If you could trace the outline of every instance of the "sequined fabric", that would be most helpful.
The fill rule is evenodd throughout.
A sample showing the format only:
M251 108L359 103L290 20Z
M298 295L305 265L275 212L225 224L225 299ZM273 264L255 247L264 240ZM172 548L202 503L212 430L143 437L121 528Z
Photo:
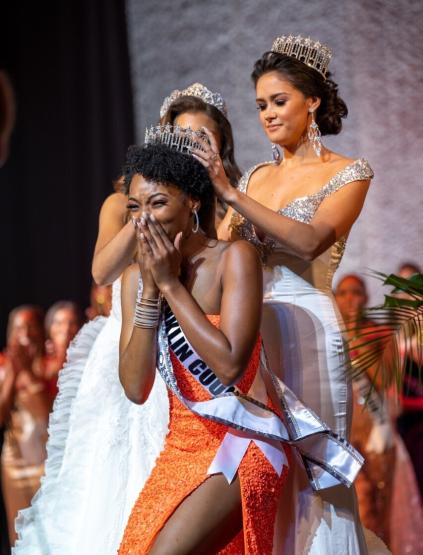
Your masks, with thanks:
M165 446L149 479L135 504L129 519L119 551L120 555L139 555L148 553L158 533L181 502L207 479L207 471L228 429L226 426L198 417L182 405L182 403L169 391L170 413L169 432L167 436ZM238 471L240 481L243 510L243 531L222 550L220 554L271 554L273 533L277 502L287 471L285 466L281 478L276 474L273 468L257 447L252 443L245 454ZM196 380L191 377L175 356L171 353L172 365L183 395L190 400L204 401L210 398L208 394ZM243 392L247 393L252 384L259 365L260 343L258 342L251 357L249 364L237 386ZM218 326L219 317L209 317L214 324Z
M345 368L346 357L343 346L342 327L331 291L333 272L341 259L346 240L339 241L313 260L305 260L289 253L280 245L267 238L263 247L268 250L263 258L264 301L261 332L269 366L275 374L281 376L285 384L335 432L341 437L348 438L351 412L351 388ZM277 538L280 548L277 552L295 555L313 554L354 555L367 552L356 507L354 488L333 487L322 493L309 492L303 485L308 482L303 468L294 457L287 481L292 485L287 506L285 496L281 496L276 526L282 529ZM337 174L316 194L295 200L279 212L300 222L310 223L324 197L333 193L352 179L373 174L365 161L357 161ZM235 224L235 230L257 246L259 251L263 248L255 236L253 227L240 218L240 227ZM245 193L254 168L240 181L240 189ZM289 476L301 478L291 480Z
M361 158L355 161L337 173L316 193L294 199L284 207L277 212L282 215L303 223L310 223L324 199L337 191L345 185L354 181L372 178L374 173L367 161ZM234 213L231 223L231 228L243 238L255 245L265 263L270 254L277 250L279 244L268 236L262 241L257 237L253 225L238 213ZM331 263L332 273L337 269L342 258L346 245L346 237L343 237L332 246L332 259ZM241 192L247 193L248 185L251 175L259 168L273 163L265 162L255 166L245 173L241 179L238 187Z

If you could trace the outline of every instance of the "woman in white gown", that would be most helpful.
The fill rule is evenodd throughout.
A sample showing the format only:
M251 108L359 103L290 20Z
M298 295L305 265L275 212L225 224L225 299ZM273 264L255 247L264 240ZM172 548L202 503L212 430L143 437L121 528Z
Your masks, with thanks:
M147 404L136 406L127 399L118 378L118 347L121 323L120 294L120 274L131 262L136 246L136 238L132 222L128 221L127 196L119 191L106 199L100 214L99 236L93 262L93 274L97 282L106 283L114 280L112 310L109 318L100 317L84 326L69 349L66 364L59 374L59 391L49 423L48 455L41 487L28 509L21 511L16 523L18 540L13 550L14 555L111 555L117 551L130 511L162 447L168 424L168 404L166 388L162 380L157 379ZM174 91L164 102L161 116L171 123L198 128L204 125L211 127L232 182L237 183L240 173L234 160L232 131L226 116L226 107L222 97L198 83L182 91Z
M348 438L351 418L351 385L346 372L346 362L340 320L331 291L332 277L342 257L349 231L361 211L373 172L365 159L352 160L326 149L321 142L320 134L338 134L341 129L341 118L347 116L347 110L327 69L331 54L327 47L301 37L281 37L275 40L272 49L256 62L252 76L256 89L256 101L261 123L273 146L276 160L255 166L244 175L236 191L230 188L211 136L212 148L197 153L213 179L216 192L230 207L219 231L220 238L243 238L252 242L262 255L264 278L264 301L262 334L270 366L306 405L312 408L340 437ZM354 488L336 486L322 492L312 492L303 466L299 460L291 468L292 505L280 505L280 522L286 532L275 540L281 553L288 555L363 555L380 551L366 542L358 516ZM277 145L283 150L283 162L278 160Z

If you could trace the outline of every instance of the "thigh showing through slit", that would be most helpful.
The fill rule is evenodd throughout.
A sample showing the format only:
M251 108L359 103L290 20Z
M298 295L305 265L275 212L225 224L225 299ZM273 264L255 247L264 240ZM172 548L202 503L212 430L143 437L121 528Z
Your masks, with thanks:
M230 486L223 474L217 474L209 477L190 494L185 498L169 518L164 526L157 535L152 547L149 552L150 555L186 555L190 554L201 555L215 554L221 549L234 537L238 534L242 527L242 509L239 478L237 477Z

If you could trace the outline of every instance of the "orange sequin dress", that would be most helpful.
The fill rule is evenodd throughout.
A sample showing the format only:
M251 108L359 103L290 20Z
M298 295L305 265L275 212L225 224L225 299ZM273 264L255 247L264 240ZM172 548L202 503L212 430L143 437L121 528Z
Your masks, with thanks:
M141 555L149 552L159 532L176 509L186 498L208 478L207 471L217 452L229 427L203 418L194 414L182 404L172 392L168 391L170 406L169 430L164 447L151 474L133 508L127 524L119 551L119 555ZM268 555L272 554L274 525L278 499L287 473L287 466L283 467L281 477L276 473L273 467L254 443L250 443L238 469L242 502L243 530L218 553L227 555L231 554ZM185 398L196 401L205 401L211 398L207 391L195 380L170 351L173 368L181 391ZM237 386L241 392L248 393L259 367L260 343L258 340L247 368ZM208 316L211 322L218 326L220 316Z

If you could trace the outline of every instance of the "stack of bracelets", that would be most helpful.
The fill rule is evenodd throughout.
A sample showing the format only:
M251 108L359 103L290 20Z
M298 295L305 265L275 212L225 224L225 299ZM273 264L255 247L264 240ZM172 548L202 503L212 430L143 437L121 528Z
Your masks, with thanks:
M156 299L150 299L141 297L136 303L134 319L134 326L141 328L157 328L159 323L160 313L160 297Z

